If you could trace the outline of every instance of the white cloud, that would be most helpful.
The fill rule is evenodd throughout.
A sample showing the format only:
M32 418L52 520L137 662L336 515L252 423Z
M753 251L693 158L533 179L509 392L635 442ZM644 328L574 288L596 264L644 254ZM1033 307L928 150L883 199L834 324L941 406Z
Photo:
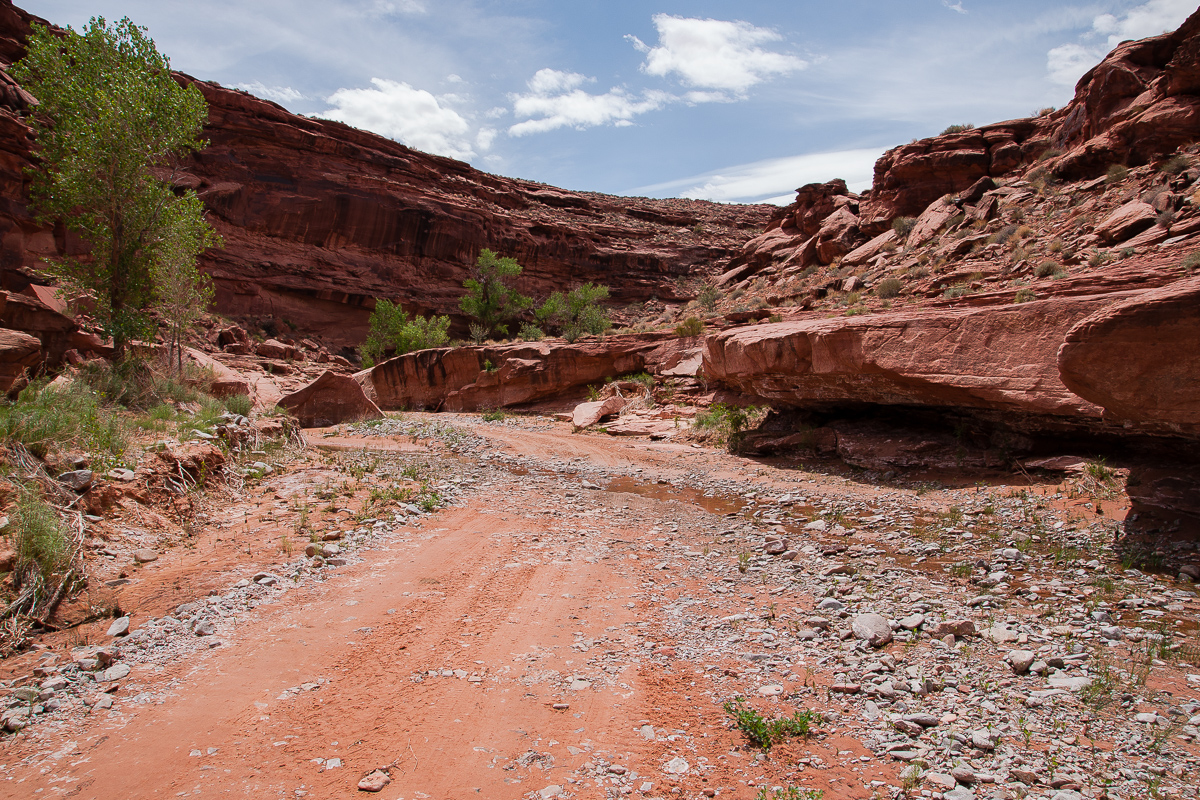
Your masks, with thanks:
M377 16L391 16L401 14L413 15L426 13L426 8L422 0L372 0L368 4L368 13Z
M1096 34L1107 35L1107 44L1110 49L1125 40L1139 39L1164 33L1175 29L1196 9L1195 0L1151 0L1120 15L1104 14L1094 18L1093 29Z
M318 116L366 129L424 151L459 159L469 159L474 153L468 138L470 126L467 120L455 111L441 105L438 98L424 90L416 89L405 83L372 77L373 89L340 89L327 99L333 107Z
M1073 86L1086 71L1096 64L1101 57L1093 50L1078 44L1064 44L1049 51L1047 55L1047 69L1049 79L1054 83Z
M750 88L772 76L786 74L807 67L807 62L794 56L763 49L758 45L782 40L782 36L769 29L756 27L746 22L709 19L684 18L658 13L651 18L659 34L659 45L651 48L632 35L625 37L647 56L641 68L647 74L664 77L675 73L685 85L705 90L743 94Z
M776 158L730 167L701 175L634 189L633 194L657 194L668 193L692 199L705 199L720 202L766 202L784 205L794 200L794 189L805 184L843 178L852 191L861 191L870 187L873 177L874 164L883 152L882 148L865 148L851 150Z
M514 116L525 120L508 128L509 135L516 136L545 132L564 127L580 129L607 124L622 127L631 125L635 116L660 108L675 98L664 92L648 91L637 97L616 86L603 94L590 94L579 87L592 80L583 75L545 68L538 71L527 83L530 93L511 95Z
M489 150L498 133L497 129L489 127L483 127L476 133L476 145L481 151L485 151Z
M963 6L961 1L952 3L948 0L942 0L943 5L948 9L964 15L968 13L968 12Z
M268 87L260 82L256 82L234 84L233 87L250 93L258 97L282 104L304 99L304 95L291 87Z
M1140 39L1174 30L1196 9L1195 0L1150 0L1118 15L1107 13L1093 17L1090 31L1081 38L1081 43L1066 43L1047 52L1047 69L1049 80L1059 84L1074 85L1087 70L1103 59L1107 52L1123 41ZM1094 41L1101 36L1106 38L1103 45Z

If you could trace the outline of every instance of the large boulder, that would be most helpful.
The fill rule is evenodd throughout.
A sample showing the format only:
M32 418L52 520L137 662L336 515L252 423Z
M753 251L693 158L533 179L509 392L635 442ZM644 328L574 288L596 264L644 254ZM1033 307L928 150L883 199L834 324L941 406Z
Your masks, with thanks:
M1155 225L1157 214L1151 205L1140 200L1133 200L1117 208L1097 225L1094 232L1104 242L1110 244L1123 241Z
M1105 415L1121 422L1162 425L1164 432L1200 432L1200 276L1140 293L1095 312L1070 328L1056 357L1063 384L1075 394L1103 408Z
M327 370L314 381L301 389L280 399L278 404L296 416L301 426L306 428L331 426L342 423L381 418L383 414L375 403L366 396L360 383L350 376L338 374Z
M609 335L605 340L586 339L570 344L557 340L495 346L444 348L418 351L390 359L355 375L371 398L383 409L415 408L454 411L469 411L526 404L578 392L587 385L603 382L607 378L645 371L656 374L679 365L682 350L676 338L668 334Z
M601 421L606 417L620 413L625 407L628 401L623 397L613 396L603 400L588 402L577 405L572 414L572 423L574 428L579 429L587 428Z
M24 379L30 371L40 363L42 357L41 342L37 337L17 331L0 328L0 393L15 392L25 385Z
M820 318L745 327L708 336L703 371L720 385L779 407L824 408L849 404L970 408L1007 412L1012 419L1043 415L1090 426L1100 421L1101 408L1069 390L1059 378L1058 352L1069 330L1083 319L1133 294L1129 292L1077 297L1062 297L1014 305L896 312L854 317Z

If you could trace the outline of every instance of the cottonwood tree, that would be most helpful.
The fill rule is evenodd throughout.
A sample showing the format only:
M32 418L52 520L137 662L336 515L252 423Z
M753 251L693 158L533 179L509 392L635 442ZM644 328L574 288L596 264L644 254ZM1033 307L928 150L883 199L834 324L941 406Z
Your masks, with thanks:
M197 268L197 256L206 248L219 245L221 240L204 220L202 202L193 194L188 194L166 209L165 224L156 243L156 256L151 266L150 274L154 289L154 307L167 325L168 355L177 370L182 370L184 336L212 303L214 289L211 278Z
M206 144L198 138L207 115L207 105L197 88L180 86L172 77L168 59L158 52L152 40L126 17L111 27L97 16L80 33L69 29L62 34L35 23L27 44L27 55L11 69L14 76L39 100L28 121L35 135L34 154L41 163L32 173L31 197L41 223L61 221L91 245L90 259L63 258L47 262L46 270L66 286L94 296L97 318L113 340L116 360L123 360L128 341L149 331L145 309L155 300L154 275L163 271L159 261L199 253L211 242L201 203L191 191L176 195L170 179L181 158Z
M480 251L473 275L463 283L468 292L460 301L460 307L463 312L477 319L484 337L495 333L507 335L508 331L506 323L531 306L532 299L519 293L508 285L507 281L520 275L522 268L516 260L510 257L500 257L490 249L485 248Z

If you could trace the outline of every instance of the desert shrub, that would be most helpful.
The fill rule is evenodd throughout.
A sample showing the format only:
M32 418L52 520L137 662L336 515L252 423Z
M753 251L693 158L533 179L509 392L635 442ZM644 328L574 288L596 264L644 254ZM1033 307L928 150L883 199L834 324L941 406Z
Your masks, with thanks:
M741 407L715 402L708 410L697 413L693 423L697 429L712 431L731 453L736 453L740 447L746 431L753 417L760 412L756 407Z
M1165 174L1177 175L1184 171L1188 168L1189 164L1187 157L1181 154L1177 154L1163 162L1158 167L1159 171Z
M898 296L903 287L902 282L897 278L891 276L880 281L875 288L875 293L878 297L886 299L893 298Z
M534 313L539 327L544 329L555 330L569 342L573 342L585 334L602 334L612 326L607 310L599 304L610 295L608 287L586 283L565 293L557 292L550 295Z
M1061 237L1057 237L1052 240L1049 246L1050 253L1061 253L1064 247L1064 242Z
M451 321L448 316L431 316L427 318L415 315L410 319L401 306L385 299L379 299L369 319L369 334L361 348L364 366L370 366L389 354L397 356L414 351L444 346L449 341L448 330Z
M505 418L505 413L499 409L493 409L484 412L481 416L483 421L488 422L502 422Z
M1184 258L1181 264L1182 268L1190 272L1195 271L1200 265L1200 251L1194 251Z
M1105 177L1106 184L1111 185L1119 184L1125 181L1129 175L1129 171L1126 166L1119 164L1113 164L1108 167Z
M1044 117L1054 113L1057 109L1053 106L1048 106L1037 110L1035 113L1035 117Z
M51 387L43 380L34 383L22 390L16 401L0 405L0 439L7 443L22 445L34 455L42 459L51 449L75 447L91 453L118 459L124 454L129 438L125 424L119 416L103 407L97 394L81 381L74 381L64 387Z
M892 223L892 230L901 237L907 237L915 227L916 221L915 217L902 216L894 219Z
M692 337L701 335L704 331L704 322L695 316L690 316L676 326L675 331L676 335L682 337Z
M68 540L57 512L44 501L39 490L34 486L21 486L15 510L12 514L18 573L34 570L40 573L43 579L65 567L70 557Z
M736 725L752 744L767 752L773 746L789 736L808 737L815 723L820 721L820 715L812 711L797 712L791 716L768 720L753 708L746 706L741 697L724 703L724 711L733 718Z
M1016 233L1019 230L1017 225L1010 224L1005 226L995 233L987 240L989 244L1006 244Z
M1174 210L1166 209L1157 214L1156 218L1156 222L1159 226L1168 227L1174 222L1176 216Z
M1052 277L1060 277L1066 274L1061 265L1055 261L1051 260L1046 260L1039 264L1034 270L1034 275L1039 278Z
M716 287L706 284L701 290L697 296L697 300L705 310L710 311L714 310L720 298L720 292Z
M479 254L473 275L462 283L467 292L460 300L460 307L463 312L477 320L483 331L478 341L493 333L504 336L508 336L507 322L531 306L532 300L516 291L508 284L522 273L522 267L515 259L501 256L484 247Z
M539 341L545 337L544 331L539 327L533 324L526 322L521 325L518 335L521 340L528 341Z
M1018 304L1028 302L1034 300L1036 296L1035 292L1029 288L1023 288L1018 290L1014 296L1014 303Z
M960 133L974 129L975 125L967 123L969 124L953 124L948 126L942 131L940 135L944 135Z
M1108 253L1098 250L1094 250L1089 257L1088 262L1089 267L1096 268L1102 266L1110 259L1110 255Z

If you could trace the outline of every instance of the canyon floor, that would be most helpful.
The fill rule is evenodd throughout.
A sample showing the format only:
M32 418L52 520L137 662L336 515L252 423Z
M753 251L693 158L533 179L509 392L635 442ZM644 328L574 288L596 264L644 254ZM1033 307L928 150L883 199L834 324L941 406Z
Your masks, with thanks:
M411 414L312 432L260 481L209 493L190 538L112 580L111 595L130 620L129 634L109 637L110 618L41 639L34 649L0 663L9 691L32 686L23 722L0 742L0 797L518 798L617 797L836 798L1199 797L1200 599L1191 584L1122 564L1124 494L1085 474L1067 480L1008 473L895 477L788 459L746 459L698 443L577 433L548 417ZM739 698L767 720L815 711L809 735L786 736L767 751L754 745L725 707ZM417 477L429 488L421 500L392 490Z

